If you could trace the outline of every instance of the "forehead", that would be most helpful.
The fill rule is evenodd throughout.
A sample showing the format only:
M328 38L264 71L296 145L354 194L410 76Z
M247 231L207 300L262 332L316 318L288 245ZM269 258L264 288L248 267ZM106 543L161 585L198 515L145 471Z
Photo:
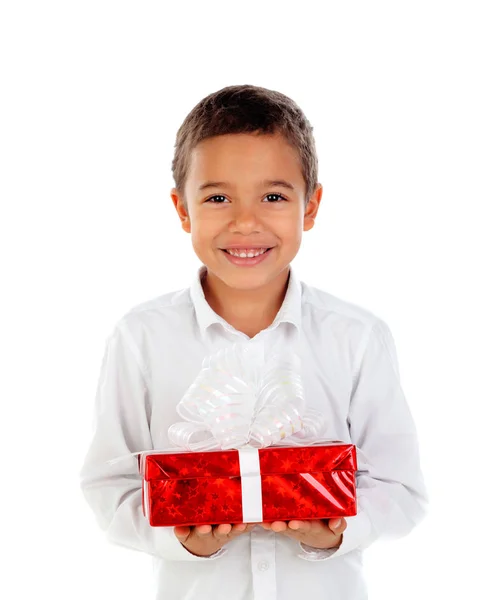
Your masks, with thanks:
M280 134L229 134L206 139L199 143L193 150L191 156L189 174L192 180L208 179L215 179L224 180L242 177L248 179L274 179L279 178L292 179L297 184L303 184L300 159L297 150Z

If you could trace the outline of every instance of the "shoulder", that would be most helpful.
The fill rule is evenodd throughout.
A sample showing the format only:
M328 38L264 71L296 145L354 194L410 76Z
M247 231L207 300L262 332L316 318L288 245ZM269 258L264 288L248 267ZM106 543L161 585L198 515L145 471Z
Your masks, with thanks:
M144 301L132 306L117 319L114 326L114 331L124 331L130 334L137 341L141 338L166 330L173 331L181 329L187 323L191 322L193 307L189 288L182 288Z
M360 305L344 299L318 288L302 283L302 303L304 326L312 335L313 343L322 345L329 353L335 346L344 352L348 356L352 374L356 377L359 367L368 348L372 355L387 351L396 366L397 362L395 343L390 328L383 318L374 312Z
M370 331L376 325L383 323L382 319L374 312L358 304L332 294L329 292L302 282L302 304L303 314L320 321L321 325L325 326L329 324L338 327L345 327L352 328L363 331Z

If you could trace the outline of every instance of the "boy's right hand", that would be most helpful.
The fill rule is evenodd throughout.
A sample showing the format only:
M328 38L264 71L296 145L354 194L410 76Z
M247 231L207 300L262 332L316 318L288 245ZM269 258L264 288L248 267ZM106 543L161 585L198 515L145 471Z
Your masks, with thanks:
M177 538L188 551L195 555L205 557L212 555L225 545L226 543L239 536L252 530L256 524L221 524L216 526L206 525L202 525L193 527L183 526L178 526L174 527L174 532Z

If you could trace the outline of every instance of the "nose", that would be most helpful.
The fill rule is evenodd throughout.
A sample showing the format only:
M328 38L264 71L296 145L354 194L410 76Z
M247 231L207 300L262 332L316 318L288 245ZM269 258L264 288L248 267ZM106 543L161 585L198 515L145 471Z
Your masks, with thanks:
M261 229L262 227L258 217L256 206L244 205L240 204L235 208L230 225L230 231L234 232L249 233Z

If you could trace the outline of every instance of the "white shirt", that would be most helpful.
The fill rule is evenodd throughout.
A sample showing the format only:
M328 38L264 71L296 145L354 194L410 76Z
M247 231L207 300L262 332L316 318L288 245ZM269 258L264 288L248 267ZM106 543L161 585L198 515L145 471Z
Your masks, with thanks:
M396 350L388 325L370 312L298 280L292 265L286 297L273 323L251 339L234 328L211 309L201 287L204 265L197 272L190 288L168 293L132 308L117 322L106 343L95 404L94 434L80 475L83 493L110 542L153 555L157 580L156 600L288 600L308 598L315 600L366 600L367 594L362 568L362 552L375 541L406 536L426 513L428 498L420 466L416 429L400 383ZM358 515L346 518L347 525L340 548L314 552L290 538L258 527L231 541L213 557L197 557L186 550L176 538L172 527L150 527L141 510L141 483L135 457L109 465L106 461L129 453L169 446L167 432L170 425L181 420L174 409L200 371L204 357L236 342L246 343L262 361L268 349L293 343L302 361L301 373L307 405L323 413L328 425L324 437L356 444L358 463L356 479Z

